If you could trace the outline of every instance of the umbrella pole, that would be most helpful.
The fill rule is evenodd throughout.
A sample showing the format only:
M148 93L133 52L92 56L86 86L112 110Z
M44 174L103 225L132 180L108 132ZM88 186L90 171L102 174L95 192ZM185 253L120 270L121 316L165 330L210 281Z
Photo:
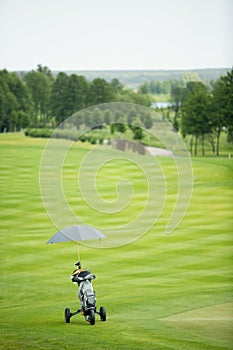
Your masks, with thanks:
M78 262L82 262L80 260L80 251L78 241L76 241L78 253Z

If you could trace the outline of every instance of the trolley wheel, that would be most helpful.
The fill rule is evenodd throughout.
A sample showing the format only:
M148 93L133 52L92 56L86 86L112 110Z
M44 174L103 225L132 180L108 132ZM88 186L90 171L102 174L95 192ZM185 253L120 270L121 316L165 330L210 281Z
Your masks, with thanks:
M106 311L105 307L101 306L100 309L100 317L101 321L106 321Z
M94 310L90 310L89 315L89 319L90 325L94 325L95 323L95 315Z
M65 321L66 323L70 323L70 318L71 318L70 314L70 310L71 309L67 308L65 310Z

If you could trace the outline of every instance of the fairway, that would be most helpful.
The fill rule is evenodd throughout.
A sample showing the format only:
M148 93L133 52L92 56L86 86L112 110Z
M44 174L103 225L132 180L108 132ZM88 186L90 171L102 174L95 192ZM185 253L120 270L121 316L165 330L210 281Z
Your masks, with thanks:
M0 134L1 214L1 327L0 348L4 350L53 349L104 349L108 350L175 349L232 349L232 285L233 173L233 160L226 158L193 158L194 187L190 206L183 220L170 236L164 233L175 198L174 194L177 188L174 171L169 158L160 158L160 165L165 175L167 188L166 202L158 220L149 231L133 243L118 247L97 249L81 244L80 248L83 267L90 268L97 278L93 283L97 299L97 307L105 306L107 311L107 322L100 322L96 315L96 325L90 326L81 315L74 316L69 324L64 323L64 310L67 306L73 311L79 307L77 296L77 286L71 283L69 278L77 258L77 246L73 243L49 245L44 244L57 230L46 214L40 195L39 174L41 157L47 140L27 138L20 133ZM105 188L112 188L122 173L134 181L135 203L127 204L125 215L116 214L105 219L102 212L93 214L92 209L85 204L80 197L78 202L73 177L78 171L71 164L80 162L90 148L89 144L77 143L64 164L64 189L70 206L93 226L104 222L106 228L116 220L116 225L122 225L128 216L134 218L146 199L147 187L141 180L143 172L136 172L135 168L121 159L118 164L109 162L106 167L101 168L96 180L101 197L111 202L117 197L117 191L110 192ZM146 215L154 215L151 210Z
M233 303L227 303L225 304L219 304L195 309L191 311L186 312L175 315L162 319L162 321L168 322L172 325L188 331L199 335L206 338L222 342L230 346L233 344Z

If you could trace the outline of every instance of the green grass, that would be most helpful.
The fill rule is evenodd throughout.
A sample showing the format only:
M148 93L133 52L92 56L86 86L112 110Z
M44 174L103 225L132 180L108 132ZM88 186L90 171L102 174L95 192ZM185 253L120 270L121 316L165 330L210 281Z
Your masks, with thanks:
M95 249L82 245L80 248L83 265L91 268L98 278L93 282L96 293L98 307L104 305L107 310L107 323L101 323L97 317L95 326L88 325L80 315L73 317L70 324L65 324L63 318L64 307L70 307L72 311L78 307L77 287L70 282L69 277L77 257L76 244L69 243L50 245L43 244L57 231L46 215L40 196L39 179L40 158L47 140L26 138L21 134L1 134L0 138L1 198L1 316L1 327L0 348L5 350L40 349L172 349L232 349L230 334L232 327L232 313L229 318L229 306L232 301L232 237L233 181L232 176L233 160L225 158L192 158L195 180L192 200L187 214L178 228L170 236L164 233L170 208L174 200L173 191L173 172L168 159L161 159L161 163L168 179L168 202L157 224L144 237L129 245L110 249ZM97 178L104 199L113 198L104 189L104 180L112 187L108 171L101 169L102 182ZM72 179L72 170L67 163L67 168L64 174L67 194L74 205L74 199L68 179ZM91 145L79 143L75 150L76 159L81 159ZM196 320L201 314L207 321L200 321L201 331ZM134 177L135 169L129 167L129 176ZM114 176L120 176L122 170L120 166ZM127 216L133 215L133 208L129 207ZM221 323L215 322L217 309ZM98 224L103 219L101 215L96 218ZM87 209L80 208L85 217ZM142 200L138 193L138 202ZM73 159L72 153L68 161Z

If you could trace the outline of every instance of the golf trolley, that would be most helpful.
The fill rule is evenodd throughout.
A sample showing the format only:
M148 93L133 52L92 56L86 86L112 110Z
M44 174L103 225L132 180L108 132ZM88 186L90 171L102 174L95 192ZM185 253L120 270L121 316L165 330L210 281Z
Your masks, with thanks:
M95 325L95 314L99 315L101 321L106 321L106 309L102 306L100 307L100 311L97 311L96 306L96 298L94 290L93 291L92 281L96 278L94 274L91 273L87 270L81 270L78 275L74 275L74 272L71 278L72 282L77 283L79 287L78 292L78 296L80 300L81 304L81 308L71 313L69 308L65 308L65 322L70 323L71 317L80 313L84 316L85 320L91 324L89 325Z

